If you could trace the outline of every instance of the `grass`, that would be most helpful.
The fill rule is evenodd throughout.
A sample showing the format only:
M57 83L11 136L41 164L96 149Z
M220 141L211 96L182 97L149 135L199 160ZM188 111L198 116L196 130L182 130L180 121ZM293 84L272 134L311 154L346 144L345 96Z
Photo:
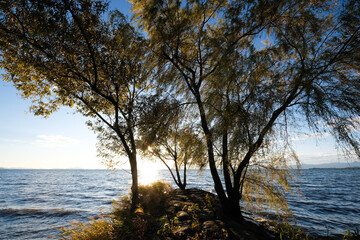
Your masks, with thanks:
M272 226L272 231L273 231L278 234L280 240L327 240L334 239L334 237L321 236L316 238L304 233L298 226L294 226L288 223L281 223L273 221L269 224ZM348 229L346 229L346 233L342 238L342 240L360 240L360 233L358 229L356 229L352 232Z
M127 196L113 202L113 209L111 213L106 215L100 215L96 218L91 218L87 223L77 222L71 222L69 227L65 227L61 228L63 240L107 240L122 239L126 240L151 239L182 239L186 236L181 236L182 232L178 230L181 226L175 212L166 211L174 206L170 206L169 193L173 190L169 184L159 181L147 186L139 186L139 191L140 203L134 212L130 210L131 203L130 202L131 196ZM228 233L225 228L221 228L221 232L214 233L207 237L200 224L199 217L202 208L212 209L216 208L216 200L209 195L205 195L199 203L193 203L181 209L189 214L190 228L187 235L187 239L224 239L228 238ZM313 240L314 238L306 234L298 227L286 223L270 222L271 230L282 240ZM360 234L358 229L352 232L347 229L347 233L342 238L342 240L360 240ZM321 237L315 239L332 239L328 237Z
M60 229L63 233L62 235L62 239L86 240L103 240L114 239L114 225L110 219L100 215L98 219L90 218L91 221L87 223L75 222L70 223L70 228L64 227Z
M185 206L180 210L185 211L189 214L188 221L190 221L185 237L184 232L180 231L182 227L181 222L176 216L177 212L169 200L169 193L173 190L169 184L160 181L146 186L139 186L139 193L140 203L137 209L133 213L130 209L131 203L131 196L127 196L113 202L113 209L110 214L98 216L97 220L92 217L88 223L76 222L71 223L69 227L65 227L61 228L63 240L71 239L76 240L107 240L122 239L126 240L145 239L184 239L184 238L197 240L204 239L226 239L228 235L227 229L219 229L222 231L208 236L203 231L199 216L202 207L211 208L215 207L215 199L208 194L198 203L193 203Z
M343 240L359 240L360 238L360 234L359 229L356 228L353 232L349 232L351 231L348 229L346 229L347 233L343 236Z
M90 222L85 223L77 222L71 222L69 228L65 227L61 228L62 234L62 239L85 240L102 240L125 239L133 240L138 239L157 239L157 232L153 229L159 229L161 221L160 220L163 216L167 207L167 198L168 194L172 189L168 183L159 181L147 186L139 186L139 190L140 204L134 213L130 209L130 196L123 197L118 201L113 201L113 211L109 214L104 216L100 216L96 219L94 218L90 218Z
M312 238L308 235L304 233L303 232L300 227L290 225L289 223L284 223L272 222L271 224L273 227L273 229L271 229L279 235L280 240L311 240L314 238Z

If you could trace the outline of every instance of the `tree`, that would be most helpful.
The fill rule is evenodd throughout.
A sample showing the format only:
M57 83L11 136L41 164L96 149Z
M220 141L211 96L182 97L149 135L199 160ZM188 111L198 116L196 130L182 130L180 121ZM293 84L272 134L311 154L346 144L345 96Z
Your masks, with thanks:
M180 189L184 190L187 184L187 180L186 176L188 168L197 166L201 170L205 165L205 147L202 140L194 130L195 128L186 118L186 108L182 106L177 102L171 102L166 99L156 99L152 98L148 102L150 106L145 107L141 118L142 122L139 132L141 136L141 147L146 156L150 156L161 161L168 169L175 183ZM182 171L183 177L180 176Z
M331 132L348 151L360 156L358 135L359 121L356 121L360 113L359 96L359 19L358 15L359 5L352 1L345 1L335 8L331 4L340 4L332 1L219 1L215 0L201 1L148 1L132 0L134 16L141 28L147 32L152 50L158 56L159 66L163 66L164 74L174 76L162 78L164 84L171 84L181 96L196 102L197 110L207 148L208 160L216 191L225 212L236 219L241 218L241 211L239 203L243 196L243 187L247 182L247 168L256 159L265 159L282 137L287 148L278 154L280 159L287 159L287 152L296 159L291 149L287 127L292 121L294 125L301 125L301 121L307 121L311 130ZM216 162L221 163L226 188L222 185ZM263 49L258 44L266 37ZM215 151L220 153L218 158Z
M145 66L147 57L146 42L126 20L122 14L116 11L111 13L107 22L103 15L106 11L107 5L100 1L79 0L75 1L66 0L62 1L52 0L46 1L15 0L0 2L0 67L6 71L5 79L13 83L21 93L23 97L32 99L31 111L36 115L48 116L61 106L76 106L77 110L84 115L98 120L101 126L96 129L100 131L105 127L111 130L121 143L122 153L126 155L130 164L132 176L132 208L138 203L138 187L137 164L136 137L137 106L141 95L145 93L148 79L152 76L151 70Z

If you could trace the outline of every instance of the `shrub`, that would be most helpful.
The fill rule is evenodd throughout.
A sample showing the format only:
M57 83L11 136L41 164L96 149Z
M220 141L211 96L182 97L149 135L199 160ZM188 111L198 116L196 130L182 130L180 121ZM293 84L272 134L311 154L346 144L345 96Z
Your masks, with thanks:
M351 233L349 229L346 229L346 233L347 232L343 237L343 240L359 240L360 238L360 234L359 229L357 229L352 232Z
M144 186L139 186L139 193L140 203L137 209L133 213L131 210L131 196L126 196L117 201L113 201L113 211L105 217L100 215L98 219L90 218L91 222L87 223L75 222L71 223L69 228L64 227L60 229L62 232L62 239L85 240L102 240L123 239L127 239L131 240L136 239L153 239L156 234L154 230L159 228L159 223L158 219L162 217L163 213L166 209L168 193L172 190L170 184L158 181L150 185Z
M310 236L302 232L302 231L299 227L290 225L291 224L287 223L272 222L272 224L274 228L273 230L277 233L278 233L281 240L308 240L312 239Z
M166 202L168 194L172 189L169 183L165 183L161 181L157 181L150 185L145 186L141 185L139 187L139 197L140 203L137 209L133 212L130 211L131 204L129 196L122 198L119 202L115 201L113 204L113 208L112 217L117 224L115 228L115 236L120 239L152 239L154 233L153 229L158 229L158 220L162 215L166 208Z
M70 228L64 227L59 230L63 232L62 235L62 239L85 240L109 240L113 239L113 234L114 228L112 223L110 219L108 219L101 215L100 214L98 219L90 218L91 222L85 223L78 222L74 222L70 223Z

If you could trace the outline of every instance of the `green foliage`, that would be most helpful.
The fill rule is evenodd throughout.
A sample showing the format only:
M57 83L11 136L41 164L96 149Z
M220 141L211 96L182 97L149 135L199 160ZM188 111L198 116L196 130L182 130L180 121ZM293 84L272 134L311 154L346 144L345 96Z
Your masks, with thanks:
M242 191L243 193L242 197L244 208L254 212L261 212L268 208L275 211L275 212L283 217L292 217L291 210L288 205L286 195L290 193L295 194L301 193L299 189L294 189L291 185L296 179L297 174L301 171L299 168L297 172L288 165L291 159L293 159L292 163L299 163L295 154L290 152L286 156L283 152L282 157L274 148L275 154L270 151L266 151L265 156L259 159L258 158L254 158L251 164L249 164ZM267 156L268 160L264 160Z
M115 235L120 239L151 239L154 233L154 229L158 229L158 219L162 217L167 207L167 201L168 194L172 189L168 183L158 181L150 185L145 186L139 185L139 205L135 212L131 212L131 203L129 197L122 198L121 201L113 203L113 208L112 217L117 224L115 226Z
M158 181L146 186L142 185L139 186L139 196L140 200L137 212L148 215L155 215L166 208L166 201L168 194L172 189L169 183L165 183L161 181ZM113 209L114 207L113 213L116 217L123 218L122 214L127 214L129 210L130 200L128 196L124 196L119 202L115 201L113 204Z
M71 223L69 228L61 228L63 239L91 240L94 239L104 240L123 239L152 239L157 236L156 229L158 229L160 220L164 213L167 207L167 200L168 194L172 189L168 183L159 181L151 185L139 187L140 204L135 211L131 211L131 205L130 196L123 197L120 201L113 202L113 211L105 217L100 215L98 219L91 218L91 222L87 223L83 223L79 222Z
M182 210L189 214L189 219L181 223L178 218L179 217L174 216L174 217L165 216L161 219L162 223L162 227L158 230L158 234L161 238L178 239L183 239L186 237L186 239L198 239L196 240L205 239L227 239L229 235L227 230L224 228L219 228L219 232L213 232L209 234L204 231L200 217L203 208L209 207L205 204L200 206L198 203L191 203L193 204L183 206ZM184 222L190 227L186 231L186 236L183 235L184 233L181 229L183 226Z
M333 237L325 236L316 237L316 238L304 233L298 226L293 226L286 222L278 222L272 221L274 222L270 222L271 230L278 234L280 239L283 240L307 240L322 239L326 240L327 239L334 239ZM344 240L351 240L360 239L360 234L358 229L356 229L352 232L351 233L349 229L345 229L347 233L341 238Z
M205 197L204 201L204 205L208 208L211 209L215 206L215 201L216 201L213 195L212 197L210 194L206 194Z
M191 204L191 205L184 206L183 210L188 212L196 214L197 213L200 211L199 205L196 203L195 204Z
M150 214L155 214L159 212L159 210L166 208L166 199L168 195L168 194L172 189L172 188L169 183L165 183L161 181L158 181L148 186L139 186L140 205L142 206L145 212Z
M86 0L64 1L51 0L47 1L11 0L0 2L0 67L6 71L5 80L13 83L22 96L32 100L31 111L36 115L48 116L62 106L76 107L76 110L85 116L94 119L87 124L99 135L100 155L104 158L112 157L113 152L118 155L125 155L130 163L133 175L134 206L137 201L136 136L137 112L140 108L142 95L147 95L148 81L153 75L152 67L146 67L148 51L147 42L126 19L124 15L117 11L107 12L108 4L102 1L90 1ZM110 17L105 17L106 12ZM100 151L105 148L105 152Z
M181 227L177 225L179 222L177 217L171 218L173 219L168 220L168 219L166 216L161 219L162 225L162 226L157 232L158 235L161 236L165 236L172 235L172 233L176 230L180 228Z
M76 222L71 222L69 228L65 227L59 229L62 231L62 239L85 240L110 240L114 239L114 224L110 219L100 215L98 219L90 218L91 222L86 223Z
M352 232L351 233L349 229L346 229L346 233L347 232L343 237L342 239L345 240L356 240L360 239L360 234L359 229L356 229Z
M273 222L274 227L273 231L280 235L279 236L281 240L311 240L312 238L306 234L305 235L299 227L295 227L287 223L277 223Z
M183 102L193 102L191 110L199 120L203 132L202 136L207 148L208 160L217 193L223 206L229 214L240 215L238 205L229 207L229 203L237 203L246 193L250 197L254 194L264 195L255 202L264 203L276 209L288 210L282 192L289 189L289 173L280 167L290 168L288 162L293 160L290 140L294 137L288 130L288 125L295 129L301 128L306 119L309 129L317 133L332 133L338 140L345 152L359 156L359 123L360 107L358 100L360 86L359 75L359 37L360 33L358 13L359 4L354 1L344 1L341 6L333 7L334 1L163 1L148 1L132 0L134 17L140 27L147 32L152 50L158 60L157 64L161 75L156 83L165 88L171 86L176 99ZM223 171L225 185L222 184L218 171ZM279 147L279 142L285 143L285 148ZM255 166L259 164L263 166L261 171ZM259 40L263 40L264 46L260 45Z
M141 136L140 145L145 157L151 158L156 160L160 160L168 169L174 181L180 189L185 189L187 183L186 174L187 168L197 167L201 170L206 164L205 152L206 148L201 138L199 137L193 122L188 120L187 108L180 106L179 102L166 99L159 99L159 97L151 97L148 101L141 115L141 124L139 131Z
M302 129L304 120L308 123L308 128L316 134L332 134L347 155L360 157L359 141L360 47L360 4L354 0L335 1L327 0L308 1L284 0L252 1L218 1L131 0L134 19L138 27L145 31L148 38L144 39L120 12L113 11L107 21L103 16L108 6L101 1L78 0L74 1L46 1L10 0L0 2L0 67L6 71L5 79L14 83L24 97L33 99L32 111L37 115L47 116L63 105L76 107L81 114L100 120L89 122L89 126L99 135L99 153L113 167L117 162L114 156L127 155L133 169L133 199L137 198L136 154L140 144L142 150L152 149L150 153L165 163L169 160L174 162L177 177L173 176L178 185L185 187L185 174L182 183L179 173L182 166L185 172L187 165L204 166L203 156L206 155L220 202L228 214L239 217L241 213L239 203L242 198L251 206L268 206L278 211L289 211L283 192L291 190L289 182L292 176L291 164L299 162L291 147L291 139L297 136L288 129ZM137 211L136 216L152 211L149 203L144 202ZM137 219L136 223L147 229L147 223ZM136 217L131 215L124 218L132 222ZM225 179L222 183L219 173L221 170Z
M199 217L198 215L200 211L199 205L196 202L195 204L187 205L189 206L184 206L183 211L186 211L191 217L191 229L196 233L201 233L201 225L199 222Z

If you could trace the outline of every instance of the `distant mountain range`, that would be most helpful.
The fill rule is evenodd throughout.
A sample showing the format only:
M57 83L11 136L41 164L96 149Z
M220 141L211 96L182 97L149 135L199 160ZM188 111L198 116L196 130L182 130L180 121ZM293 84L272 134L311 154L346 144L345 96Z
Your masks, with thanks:
M356 161L352 162L335 162L331 163L317 164L302 164L301 167L302 169L319 168L360 168L360 161Z

